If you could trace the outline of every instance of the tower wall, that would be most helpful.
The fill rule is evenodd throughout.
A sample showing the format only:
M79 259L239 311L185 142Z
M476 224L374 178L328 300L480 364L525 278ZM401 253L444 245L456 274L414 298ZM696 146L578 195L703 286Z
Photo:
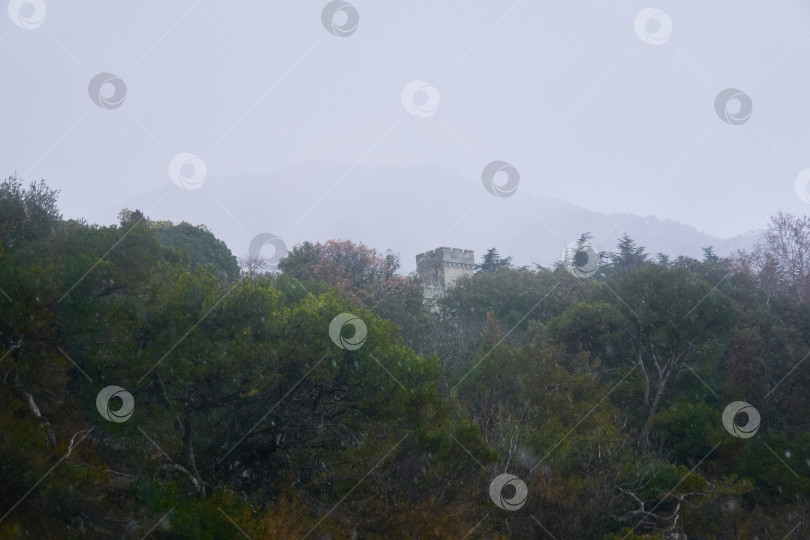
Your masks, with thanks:
M416 255L417 271L423 285L425 297L429 299L444 296L447 290L459 277L473 274L475 267L474 251L447 247L440 247L433 250Z

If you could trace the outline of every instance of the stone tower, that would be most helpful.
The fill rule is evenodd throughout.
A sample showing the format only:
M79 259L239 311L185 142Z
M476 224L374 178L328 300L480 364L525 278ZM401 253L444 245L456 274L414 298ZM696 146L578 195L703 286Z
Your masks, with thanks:
M440 247L433 250L416 255L417 273L423 284L424 294L426 299L438 298L444 296L447 289L460 277L464 275L471 275L475 269L474 251L447 247Z

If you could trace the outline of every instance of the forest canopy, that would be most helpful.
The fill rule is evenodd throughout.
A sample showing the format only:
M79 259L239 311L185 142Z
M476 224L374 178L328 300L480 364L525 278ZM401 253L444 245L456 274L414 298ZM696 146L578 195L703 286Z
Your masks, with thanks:
M493 246L470 276L461 277L435 304L425 304L418 275L399 275L399 256L345 240L299 244L274 269L242 264L205 226L152 220L137 210L122 210L117 225L99 226L61 216L56 190L10 176L0 184L0 533L2 538L482 538L777 538L810 536L810 397L810 217L775 215L755 249L721 258L707 245L702 258L653 256L625 234L612 252L590 253L589 272L576 272L577 256L551 267L517 268ZM585 230L575 250L585 250L591 237Z

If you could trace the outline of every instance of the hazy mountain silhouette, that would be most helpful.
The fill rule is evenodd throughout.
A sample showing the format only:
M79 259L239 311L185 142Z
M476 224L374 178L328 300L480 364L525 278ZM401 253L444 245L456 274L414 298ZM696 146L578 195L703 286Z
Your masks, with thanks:
M486 249L495 246L503 256L512 256L515 265L530 265L534 262L548 266L561 259L564 246L586 232L593 234L592 244L599 250L613 250L619 237L626 232L649 252L700 257L702 247L713 246L719 256L753 245L759 233L753 231L728 239L716 238L679 222L642 216L593 212L566 202L533 195L523 183L513 197L498 198L485 191L479 178L466 178L456 172L436 167L406 168L370 168L315 160L302 162L271 173L208 178L198 190L183 191L168 180L165 189L125 202L126 208L143 210L150 218L203 224L228 244L235 255L245 255L254 236L267 231L282 238L289 248L305 240L351 239L382 251L388 248L400 254L403 273L415 270L415 254L443 245L475 250L477 261ZM110 208L109 215L114 217L121 208Z

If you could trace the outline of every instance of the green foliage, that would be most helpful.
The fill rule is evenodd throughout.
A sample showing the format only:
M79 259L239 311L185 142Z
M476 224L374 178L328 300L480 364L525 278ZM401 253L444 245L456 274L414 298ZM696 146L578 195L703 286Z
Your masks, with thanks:
M21 179L15 176L11 176L0 182L0 256L10 247L28 243L51 234L61 218L57 205L58 191L52 190L42 180L38 183L32 182L26 190Z
M211 232L199 226L195 227L187 223L183 222L177 225L161 226L155 227L155 236L163 246L186 253L192 266L205 265L209 264L214 266L217 274L220 279L231 281L235 280L239 274L239 269L236 259L224 242L216 238Z
M754 261L720 259L708 248L701 261L686 257L648 259L645 249L624 236L604 273L591 280L576 279L563 270L513 268L492 249L480 272L458 282L434 311L424 307L416 279L397 275L398 259L345 241L297 245L276 274L239 276L228 249L204 228L151 221L138 211L123 211L119 226L102 227L60 219L54 193L42 182L26 189L15 177L0 185L0 538L154 537L158 538L443 537L672 538L672 532L694 538L807 537L807 526L796 525L809 506L810 439L807 356L810 309L801 293L802 274L784 274L787 254L773 237ZM722 426L721 413L728 402L751 402L762 415L761 429L751 438L736 438ZM529 489L525 505L514 513L498 508L488 494L491 480L504 472L516 475ZM130 419L117 424L101 417L95 403L100 390L112 384L131 392L136 406ZM336 345L328 329L337 316L348 312L364 322L366 340L356 349ZM780 217L773 227L787 231L792 242L801 242L804 221ZM772 271L781 279L773 287L763 283Z
M674 462L681 464L692 463L698 461L709 452L713 444L713 435L717 429L717 409L707 404L691 402L686 398L677 401L657 414L653 423L655 432L659 434L659 439L663 447L667 448L671 455Z
M507 268L511 266L511 257L502 258L495 247L490 249L483 255L481 263L476 265L475 272L482 273L493 272L502 268Z
M625 233L619 241L617 245L617 251L607 254L608 264L605 269L607 274L610 275L617 273L629 272L644 267L649 261L649 254L646 253L646 248L639 245ZM666 257L662 260L666 261Z

